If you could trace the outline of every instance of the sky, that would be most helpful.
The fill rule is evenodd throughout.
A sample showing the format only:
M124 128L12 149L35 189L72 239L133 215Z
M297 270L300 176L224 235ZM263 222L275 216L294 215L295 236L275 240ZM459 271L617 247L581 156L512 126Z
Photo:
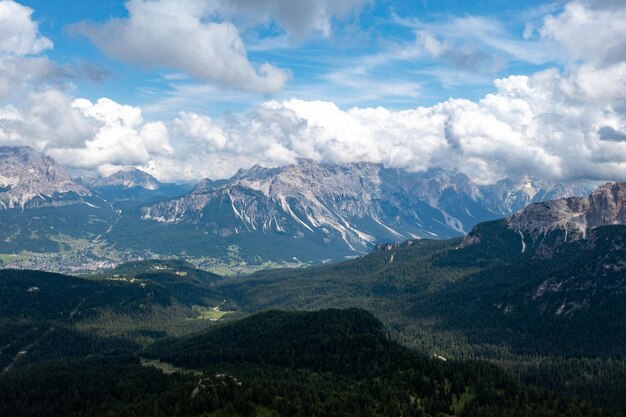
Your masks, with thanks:
M164 182L224 178L252 165L276 166L295 163L300 157L335 164L365 161L413 171L437 168L462 171L480 184L527 175L557 181L626 180L626 4L623 0L509 1L270 0L105 0L97 1L0 0L0 145L29 146L50 155L76 175L109 175L121 169L141 168Z

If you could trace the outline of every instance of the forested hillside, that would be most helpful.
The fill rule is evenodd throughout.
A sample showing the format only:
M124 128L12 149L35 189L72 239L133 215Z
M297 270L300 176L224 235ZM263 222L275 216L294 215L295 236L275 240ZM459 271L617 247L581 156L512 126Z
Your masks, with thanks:
M626 311L624 307L626 289L625 256L626 226L608 226L594 229L588 239L559 245L551 257L534 257L531 240L523 253L520 237L502 221L480 224L473 233L479 243L467 245L467 240L430 241L422 240L382 246L373 254L339 264L307 269L266 271L222 283L224 294L249 311L271 308L305 309L363 307L375 313L390 329L393 337L428 354L454 358L493 360L523 380L542 384L563 393L594 399L603 405L626 409L624 377L626 373Z
M418 355L390 339L381 323L370 314L360 309L312 312L286 312L272 311L256 315L194 335L162 341L140 354L156 359L169 360L181 368L174 368L162 362L149 361L126 355L96 357L79 361L67 360L30 366L9 372L0 377L0 414L18 416L201 416L284 416L319 417L346 416L501 416L607 416L611 415L585 403L559 398L545 391L516 383L495 366L477 362L447 362ZM164 373L154 367L170 370Z

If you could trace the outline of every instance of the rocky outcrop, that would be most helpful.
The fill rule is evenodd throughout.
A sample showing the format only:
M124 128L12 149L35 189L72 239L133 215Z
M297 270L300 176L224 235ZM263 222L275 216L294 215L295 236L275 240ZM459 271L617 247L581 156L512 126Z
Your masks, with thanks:
M554 231L561 231L565 240L575 240L587 238L589 230L600 226L615 225L626 225L626 183L609 183L599 187L587 197L577 197L561 199L530 205L512 216L508 222L510 229L535 237L548 234Z
M626 225L626 183L609 183L599 187L587 197L577 197L560 199L531 205L513 215L507 220L508 228L518 233L521 240L522 253L526 252L526 248L532 248L530 255L541 258L551 258L565 243L586 240L593 241L593 230L601 226L620 225Z
M602 225L626 224L626 183L623 182L619 183L609 183L598 188L589 196L589 208L586 217L587 224L591 227L596 227Z

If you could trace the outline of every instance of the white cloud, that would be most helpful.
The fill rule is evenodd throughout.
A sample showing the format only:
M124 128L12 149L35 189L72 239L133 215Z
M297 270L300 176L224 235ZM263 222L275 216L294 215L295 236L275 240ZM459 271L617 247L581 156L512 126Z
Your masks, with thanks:
M46 57L37 55L53 46L52 41L39 34L38 24L32 20L33 10L11 0L0 0L0 104L9 103L16 105L23 100L32 86L44 81L52 81L60 78L62 72L58 66Z
M539 31L543 38L556 41L565 48L572 58L584 60L591 64L598 66L612 65L626 60L626 9L623 2L590 2L574 1L566 5L562 13L555 16L549 16L545 18L543 27ZM620 3L622 7L615 7Z
M8 102L20 108L29 98L31 92L57 89L62 90L68 89L66 84L69 79L84 78L100 82L111 74L108 71L96 65L80 61L74 64L59 65L41 53L53 47L52 41L39 33L38 25L32 18L33 10L11 0L0 0L0 105Z
M163 180L220 178L232 175L240 168L258 164L274 166L295 162L299 157L334 163L368 161L411 170L434 168L458 169L483 184L507 176L527 174L562 180L591 179L626 179L626 58L622 57L624 20L612 19L624 11L605 1L600 5L575 2L534 30L543 37L537 41L561 43L569 55L565 69L547 69L528 76L511 76L496 80L494 92L477 101L450 99L433 106L396 111L381 107L340 109L334 102L296 100L268 101L243 117L227 116L218 119L192 112L182 112L172 121L144 121L144 110L103 98L94 103L48 85L59 69L45 58L12 56L0 61L0 144L28 144L46 151L68 167L109 174L122 167L139 166ZM239 35L231 23L211 23L204 19L208 2L186 0L182 2L133 0L127 4L131 13L129 19L113 20L102 26L82 26L94 33L117 28L125 43L111 53L125 54L147 65L160 65L162 59L172 59L172 66L182 71L207 77L221 84L261 91L271 85L270 77L256 71L248 61ZM392 49L363 59L349 71L333 73L336 82L363 91L368 70L392 60L411 61L427 54L443 59L461 59L447 54L458 53L458 39L466 34L485 37L484 43L519 59L544 59L502 36L499 28L480 28L479 22L463 21L470 26L448 38L441 35L443 28L422 28L410 49ZM570 42L567 34L582 22L590 25L587 30L598 30L607 47L583 40ZM397 94L420 94L419 83L381 85L363 92L364 96L379 93L381 89ZM276 15L272 8L285 6L277 0L261 11ZM325 25L314 23L304 31L324 32ZM233 68L219 60L234 53ZM257 7L241 0L237 7ZM201 53L197 61L189 59L191 53ZM602 22L602 27L593 26L592 17ZM220 93L212 87L205 96ZM330 8L327 16L341 12ZM204 61L208 50L212 59ZM320 20L332 23L330 16ZM148 48L156 42L161 48Z
M38 24L32 20L33 9L10 0L0 0L0 54L5 54L21 56L38 54L45 50L52 48L53 44L51 40L39 34Z
M79 111L71 107L72 99L63 91L53 88L46 88L35 91L25 92L19 108L9 105L4 107L4 112L0 111L0 143L7 145L29 146L41 150L51 145L61 147L83 146L84 140L92 135L96 127L93 120L88 119Z
M289 73L267 63L263 63L256 69L248 60L245 46L236 28L232 23L208 21L215 9L213 3L194 0L129 0L126 4L129 16L123 19L112 19L103 24L82 23L73 26L73 30L88 36L100 49L113 58L150 68L154 67L175 69L184 72L201 81L211 81L225 87L264 93L272 93L281 89L289 77Z
M43 83L55 82L59 80L63 77L62 71L56 64L45 57L28 57L0 56L0 103L5 102L16 103L20 101L24 98L25 92L31 90L33 86L39 85Z
M88 117L73 105L73 99L64 92L53 88L29 92L22 112L25 123L20 129L25 141L36 141L40 146L69 148L82 146L86 138L91 137L97 129L96 121Z
M114 167L122 167L147 164L152 158L173 154L173 150L170 143L168 130L163 122L145 122L142 117L141 109L119 104L109 99L101 98L95 104L85 99L77 99L72 102L71 107L78 110L88 119L97 125L96 132L79 146L69 147L52 142L47 147L47 152L65 166L90 170L99 170L102 174Z
M301 0L297 1L289 0L268 0L264 1L252 0L229 0L230 5L237 12L246 14L249 18L257 21L262 20L268 21L273 20L289 33L299 37L303 37L317 32L326 37L331 35L333 19L340 19L353 12L358 10L371 0Z
M174 151L170 143L168 128L163 121L147 122L143 119L141 109L120 104L102 97L95 104L85 99L73 99L60 90L48 89L30 93L22 109L10 106L0 107L0 144L29 146L43 151L52 156L63 165L70 168L94 171L104 174L110 173L124 167L145 165L156 158L173 156Z

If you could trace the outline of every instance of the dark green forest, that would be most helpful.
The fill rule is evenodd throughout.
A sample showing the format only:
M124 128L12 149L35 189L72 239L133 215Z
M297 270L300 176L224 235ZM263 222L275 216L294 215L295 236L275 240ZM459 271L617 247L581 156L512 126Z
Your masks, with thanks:
M142 366L138 356L111 353L75 360L68 359L29 365L18 370L5 373L0 380L0 415L29 416L263 416L481 416L607 416L611 415L584 402L558 398L547 391L519 384L495 366L482 362L448 362L419 355L391 340L384 327L374 316L361 309L312 312L266 312L192 335L164 340L136 353L142 357L168 361L179 367L171 375L151 366Z

